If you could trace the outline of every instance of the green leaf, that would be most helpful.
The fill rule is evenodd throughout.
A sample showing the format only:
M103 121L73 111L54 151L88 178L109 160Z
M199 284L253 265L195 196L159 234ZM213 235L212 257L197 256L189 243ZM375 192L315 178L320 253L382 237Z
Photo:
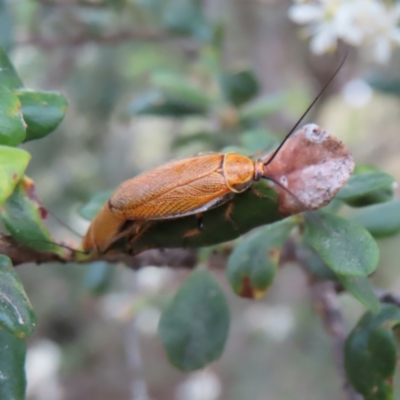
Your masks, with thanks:
M296 223L295 218L291 217L284 220L266 226L253 233L241 241L235 248L229 258L226 274L235 292L241 297L254 298L258 299L262 297L270 286L275 276L278 266L281 249L291 231Z
M342 275L337 275L339 279L347 290L351 294L373 313L377 313L381 310L381 305L379 300L375 294L373 290L372 286L368 278L364 277L354 277Z
M367 308L372 312L376 313L380 311L380 301L376 296L369 280L365 277L356 277L337 274L325 264L318 254L317 254L305 244L302 246L298 247L297 252L298 258L304 262L304 265L313 277L319 280L328 280L336 282L341 282L347 291L363 304Z
M21 105L20 101L14 92L4 86L0 86L0 145L15 146L21 143L26 137L26 125L23 118L21 110Z
M397 357L395 340L393 335L392 328L400 323L400 310L397 306L390 304L383 304L379 314L368 313L363 316L346 340L345 349L345 366L347 375L350 381L357 391L363 395L365 400L393 400L393 377L395 370Z
M388 78L383 76L379 76L369 80L368 82L372 87L374 89L384 93L389 94L395 95L399 97L400 95L400 79L398 78Z
M26 381L25 372L26 343L25 341L14 336L5 330L0 329L0 375L1 379L0 390L0 398L3 400L25 400Z
M365 227L374 237L381 238L395 235L400 232L400 199L388 202L369 206L362 209L352 216L352 220Z
M0 145L0 206L4 203L7 198L11 195L20 179L21 179L31 157L29 153L24 150Z
M212 25L212 34L211 43L213 47L215 52L219 54L222 53L224 44L225 44L226 34L226 24L221 20L220 20Z
M197 0L170 0L165 7L163 17L163 26L168 30L174 33L184 35L191 35L200 40L209 42L212 39L213 33L205 18L201 5L201 1Z
M67 104L67 100L62 94L54 92L43 92L24 90L19 90L14 93L16 93L21 103L23 117L27 125L25 142L31 140L38 139L46 136L56 129L63 119L66 111Z
M233 73L227 73L223 74L220 78L220 84L222 92L226 100L236 106L239 106L246 102L250 100L258 94L260 87L257 79L254 73L250 70L246 70Z
M91 221L98 213L103 206L108 200L111 196L114 190L109 190L107 191L103 191L96 194L90 199L91 200L79 209L79 214L87 220Z
M272 95L268 95L257 99L249 103L242 106L239 112L239 117L241 120L245 120L262 119L282 109L286 101L286 96L280 95L270 96Z
M251 153L255 153L261 151L264 153L266 153L277 147L279 143L275 135L268 131L261 129L253 129L255 130L250 130L243 132L240 137L240 141L243 146Z
M136 4L142 9L147 11L147 10L153 13L157 13L161 11L163 8L163 4L166 2L163 0L138 0L134 3Z
M134 115L155 115L163 117L180 118L195 115L202 115L207 111L202 107L197 106L190 104L186 104L185 102L171 98L159 90L152 90L136 98L129 106L129 112Z
M22 88L23 84L8 57L7 54L1 46L0 48L0 86L5 87L9 89L15 89Z
M354 222L334 215L323 212L318 212L318 218L312 218L306 215L304 239L310 245L326 264L336 273L340 275L353 276L367 276L375 270L379 259L379 250L376 243L367 230Z
M10 50L13 44L14 40L14 24L13 17L9 11L9 8L6 3L6 0L0 0L0 44L6 51Z
M84 282L86 288L90 290L94 295L98 296L106 293L109 289L113 280L115 269L115 265L114 265L101 261L90 263L88 270L86 273Z
M182 76L168 72L162 71L152 73L151 82L155 87L159 89L169 98L179 102L186 103L194 107L202 108L206 111L211 105L211 101L205 92L187 80L185 76Z
M15 271L9 258L0 254L0 326L19 338L25 338L33 333L36 328L36 318L33 310L19 277Z
M320 209L322 210L333 214L337 214L340 209L343 205L344 203L336 198L333 198L328 205L327 205Z
M191 371L199 369L219 358L223 351L228 334L230 322L229 309L224 294L212 274L208 270L197 269L181 287L171 302L163 312L159 324L159 334L170 361L177 368L184 371Z
M394 178L390 176L390 175L367 166L358 166L357 169L345 186L340 190L336 196L336 198L344 201L348 204L354 207L361 207L372 204L384 202L390 200L393 196L393 188Z
M304 260L304 265L306 266L309 273L319 280L325 280L338 281L338 277L322 260L319 255L314 252L305 242L305 240L303 240L302 246L298 246L297 250L299 259Z
M47 216L46 210L41 206L35 192L33 180L25 177L17 186L13 193L6 201L1 210L1 218L6 228L17 241L30 247L43 251L47 251L62 255L64 250L55 243L48 230L43 223L43 219Z
M199 132L191 134L179 136L174 139L171 145L171 149L178 149L190 145L200 143L203 145L203 148L220 149L228 144L232 142L232 136L223 132L208 132Z

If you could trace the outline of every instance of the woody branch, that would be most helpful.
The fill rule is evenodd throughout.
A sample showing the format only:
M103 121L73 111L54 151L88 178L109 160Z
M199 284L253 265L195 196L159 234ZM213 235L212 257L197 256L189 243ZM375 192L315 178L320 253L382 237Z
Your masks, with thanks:
M362 400L362 397L353 388L347 378L344 366L344 346L347 335L347 332L344 325L344 321L338 298L338 294L342 289L334 281L318 281L310 272L307 260L307 254L302 248L298 247L296 242L290 237L281 253L280 261L280 265L290 262L294 262L298 264L307 275L309 280L312 303L315 310L320 317L324 328L331 340L333 356L336 368L342 380L342 387L347 400Z
M78 260L73 256L74 252L66 249L66 255L63 257L57 254L37 250L17 242L12 237L4 235L0 235L0 253L9 257L12 261L14 266L16 266L27 263L34 263L39 264L56 262L61 263L66 263L70 262L79 263L85 263L95 261L106 261L112 263L124 263L127 267L136 270L149 265L156 266L167 266L177 268L193 268L197 263L197 257L195 251L188 249L154 249L145 251L137 255L133 256L126 254L98 255L90 259Z
M161 42L169 39L169 36L165 32L159 31L142 31L122 30L120 31L106 34L94 35L90 35L86 32L83 32L66 37L52 38L47 38L42 36L34 35L24 40L19 41L17 45L33 45L48 51L60 48L61 47L76 47L81 46L90 42L94 42L109 45L117 44L121 42L134 41L152 41Z

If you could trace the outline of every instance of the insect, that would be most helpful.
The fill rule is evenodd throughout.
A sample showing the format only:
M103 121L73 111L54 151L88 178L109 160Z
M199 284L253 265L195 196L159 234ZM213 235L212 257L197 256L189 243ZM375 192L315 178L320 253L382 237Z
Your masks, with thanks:
M112 242L123 235L124 227L131 222L135 224L135 234L139 235L144 232L143 225L151 221L179 218L197 214L200 230L202 225L201 214L206 211L228 202L237 194L248 190L252 184L262 178L270 180L276 185L280 201L280 211L287 214L301 211L301 205L309 203L308 209L316 208L327 203L348 179L353 169L352 159L348 161L347 166L343 170L336 188L328 188L328 195L323 197L327 190L323 187L321 192L321 179L317 179L316 186L320 193L317 201L307 199L303 187L297 187L296 182L302 181L296 172L299 163L295 159L302 163L300 167L307 167L307 160L312 152L323 142L331 144L328 149L346 157L349 153L337 139L328 141L331 137L314 124L305 126L300 134L295 133L290 146L287 142L300 123L339 71L345 60L343 60L339 67L302 116L275 151L255 160L246 156L234 153L203 155L171 162L126 181L119 186L92 222L82 242L82 246L85 251L105 252ZM308 179L317 176L322 177L321 173L309 170ZM321 159L321 155L317 148L316 153ZM281 152L286 142L285 151Z

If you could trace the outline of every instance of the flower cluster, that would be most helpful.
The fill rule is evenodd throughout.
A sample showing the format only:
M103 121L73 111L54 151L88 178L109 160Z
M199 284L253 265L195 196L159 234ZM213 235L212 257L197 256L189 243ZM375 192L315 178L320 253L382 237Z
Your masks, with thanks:
M380 0L294 0L295 4L289 8L289 18L296 23L306 25L307 35L311 37L310 47L313 53L320 54L334 50L339 40L354 46L362 46L368 48L376 61L382 63L388 62L391 56L392 48L400 45L400 29L398 25L400 21L400 3L394 4L388 4Z

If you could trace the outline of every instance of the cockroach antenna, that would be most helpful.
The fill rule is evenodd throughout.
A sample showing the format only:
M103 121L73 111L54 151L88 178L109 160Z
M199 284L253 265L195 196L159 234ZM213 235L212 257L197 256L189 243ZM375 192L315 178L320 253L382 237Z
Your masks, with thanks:
M83 238L83 235L80 234L61 219L54 213L50 210L46 208L46 211L61 225L67 229L75 235L81 239Z
M274 159L287 141L312 108L321 97L341 69L345 62L348 56L348 52L346 52L340 64L333 74L325 84L324 86L308 107L289 132L277 148L272 154L270 158L263 164L266 166L270 164Z
M84 237L80 234L61 219L54 213L50 210L46 208L47 213L53 217L58 223L67 229L75 235L81 239ZM69 246L62 243L52 242L53 241L39 240L29 240L32 242L38 242L52 244L71 251L75 253L79 253L84 255L88 253L81 250L75 249Z
M84 251L77 249L71 247L65 244L61 243L54 242L49 240L36 239L32 239L27 242L36 243L44 243L54 245L69 250L74 253L78 253L84 255L88 255L88 253Z

